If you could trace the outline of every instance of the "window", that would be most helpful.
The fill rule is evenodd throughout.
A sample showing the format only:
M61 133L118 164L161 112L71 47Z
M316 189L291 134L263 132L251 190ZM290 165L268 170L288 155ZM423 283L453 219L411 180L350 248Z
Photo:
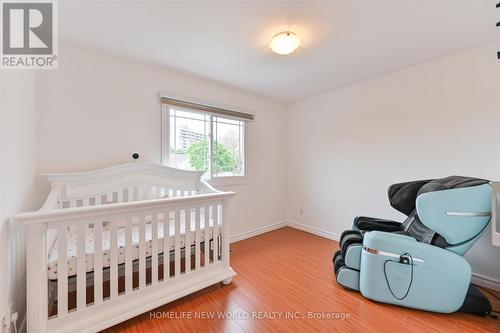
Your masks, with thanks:
M237 177L242 178L246 176L245 136L246 120L234 116L205 111L197 108L174 105L163 103L163 153L163 163L180 169L200 171L205 171L203 176L204 180L229 179Z

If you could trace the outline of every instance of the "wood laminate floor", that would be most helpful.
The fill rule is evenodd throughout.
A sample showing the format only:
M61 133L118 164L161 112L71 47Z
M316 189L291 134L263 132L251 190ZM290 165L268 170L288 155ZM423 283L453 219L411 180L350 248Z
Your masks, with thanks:
M215 285L110 328L106 332L299 332L489 332L500 332L500 321L461 313L449 314L440 314L414 310L370 301L358 293L343 289L335 282L331 261L332 254L339 247L337 242L313 235L287 227L232 244L231 265L238 274L229 286ZM495 309L500 309L500 303L490 297Z

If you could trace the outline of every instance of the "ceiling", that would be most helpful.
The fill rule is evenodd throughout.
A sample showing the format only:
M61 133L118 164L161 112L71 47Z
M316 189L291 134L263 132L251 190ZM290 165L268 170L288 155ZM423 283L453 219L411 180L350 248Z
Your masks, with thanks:
M500 17L500 9L495 8L496 0L356 0L340 1L330 0L276 1L272 0L192 1L66 1L60 1L60 28L63 39L129 58L159 64L235 86L278 101L289 103L421 63L465 49L500 40L500 30L494 26ZM272 53L267 47L272 35L284 30L293 30L302 40L302 46L290 56L280 56Z

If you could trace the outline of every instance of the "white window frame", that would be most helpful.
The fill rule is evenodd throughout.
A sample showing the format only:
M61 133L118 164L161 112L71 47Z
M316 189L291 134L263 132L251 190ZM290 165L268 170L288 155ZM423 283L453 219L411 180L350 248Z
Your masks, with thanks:
M243 132L243 154L244 162L243 164L244 176L214 176L212 168L213 160L214 156L213 151L213 138L215 122L210 119L210 126L211 126L209 135L210 157L210 168L209 166L210 179L207 181L212 185L220 186L246 184L250 183L248 168L248 133L248 123L244 121ZM202 114L210 114L209 112L199 111L195 109L186 108L175 106L170 106L167 104L162 104L161 125L161 164L168 166L172 166L170 159L170 109L173 108L190 112L194 112ZM218 117L224 118L222 115ZM217 117L217 115L210 115L213 116Z

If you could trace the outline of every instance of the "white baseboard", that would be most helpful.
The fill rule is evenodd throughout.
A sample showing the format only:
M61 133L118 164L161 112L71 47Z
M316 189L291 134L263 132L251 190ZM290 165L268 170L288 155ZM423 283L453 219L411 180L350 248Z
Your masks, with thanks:
M281 228L286 226L306 232L322 237L333 240L337 241L340 239L340 235L336 233L327 231L317 228L294 222L288 221L282 221L268 226L259 228L254 230L231 236L231 243L249 238ZM498 291L500 291L500 280L495 279L478 273L473 273L471 282L484 287Z
M285 222L286 226L287 226L300 230L319 236L329 239L337 241L339 241L340 237L340 235L336 233L327 231L317 228L298 223L294 222L286 221L288 222Z
M483 287L491 289L498 291L500 291L500 280L495 279L481 274L475 273L473 273L472 276L471 282Z
M340 235L320 229L297 223L288 221L282 221L270 225L252 230L242 233L234 235L230 237L230 242L232 243L253 237L272 231L278 229L285 227L290 227L299 230L303 231L329 239L338 241L340 239Z
M236 242L239 241L256 236L287 226L285 222L279 222L270 225L245 232L239 234L233 235L230 238L230 243Z

